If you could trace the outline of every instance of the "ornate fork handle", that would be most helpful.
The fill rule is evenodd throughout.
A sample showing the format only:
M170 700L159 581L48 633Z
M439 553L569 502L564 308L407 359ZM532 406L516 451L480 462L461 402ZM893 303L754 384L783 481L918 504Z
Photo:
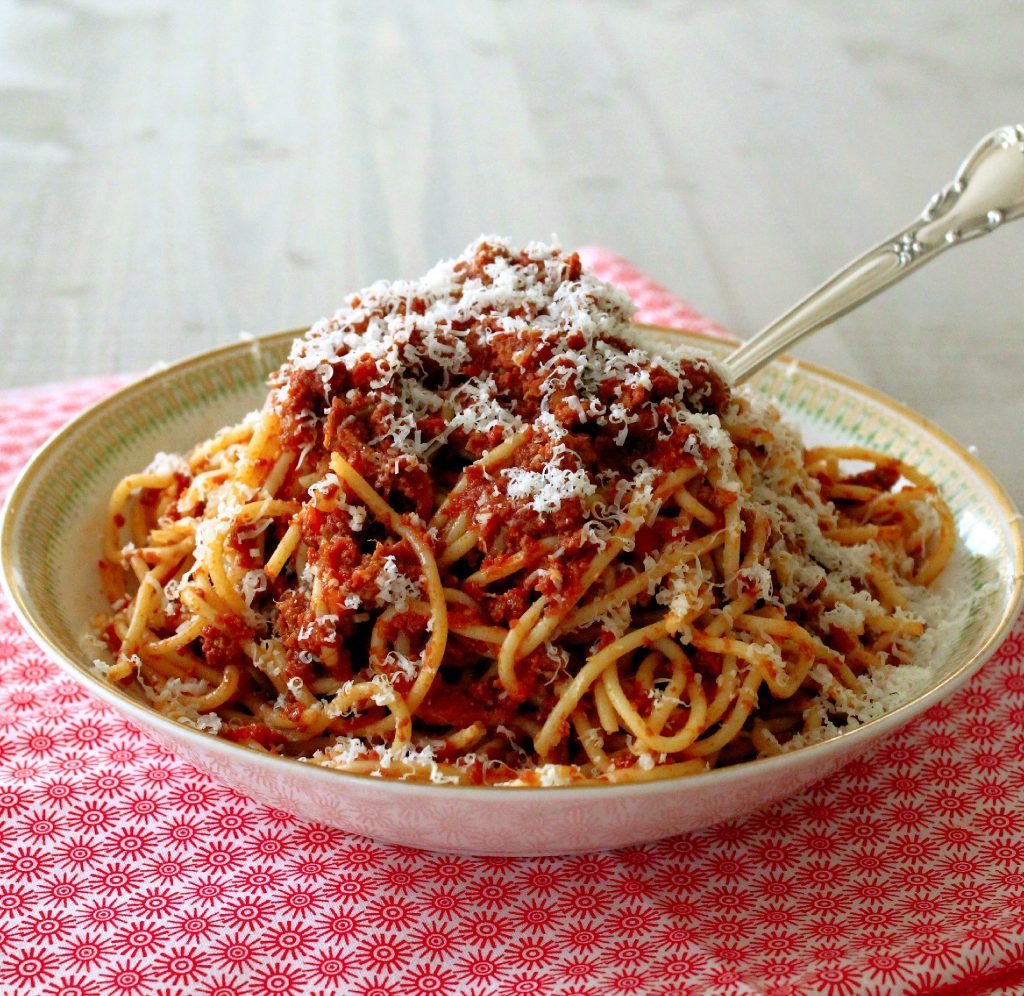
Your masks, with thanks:
M931 199L918 219L847 265L767 327L735 350L725 362L737 382L745 380L793 343L827 325L906 276L947 249L990 232L1024 215L1024 125L1001 127L985 137L963 162L954 180L944 187Z

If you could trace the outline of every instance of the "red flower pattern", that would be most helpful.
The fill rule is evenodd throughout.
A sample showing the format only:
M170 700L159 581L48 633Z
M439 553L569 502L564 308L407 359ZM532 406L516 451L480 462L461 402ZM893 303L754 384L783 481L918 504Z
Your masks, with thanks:
M435 855L368 841L261 806L195 770L149 740L68 678L30 643L5 601L0 601L0 992L69 996L304 996L337 991L362 996L531 996L696 996L707 993L820 994L982 992L986 980L1017 986L1024 950L1024 623L1019 623L980 675L908 728L799 798L706 831L626 851L526 860ZM33 449L69 416L111 390L111 381L0 393L0 499ZM589 252L594 269L626 288L643 306L641 320L717 332L711 325L618 259Z

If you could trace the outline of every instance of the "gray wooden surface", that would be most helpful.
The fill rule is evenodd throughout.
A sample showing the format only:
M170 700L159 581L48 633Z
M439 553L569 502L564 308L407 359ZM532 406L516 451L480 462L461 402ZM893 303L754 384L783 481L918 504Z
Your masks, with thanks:
M334 307L345 292L381 276L413 276L482 232L607 244L738 333L750 333L865 245L911 218L979 136L995 125L1024 120L1024 5L1014 0L936 0L903 4L823 2L420 2L188 2L184 0L2 0L0 9L0 387L122 370L136 370L253 332L303 325ZM1024 500L1020 421L1024 411L1024 228L1023 224L952 254L800 348L799 353L859 378L917 408L979 450L1019 500Z

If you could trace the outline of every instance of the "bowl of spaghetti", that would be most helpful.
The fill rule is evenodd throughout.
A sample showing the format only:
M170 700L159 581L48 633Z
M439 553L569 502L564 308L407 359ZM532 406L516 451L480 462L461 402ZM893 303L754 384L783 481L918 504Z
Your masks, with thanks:
M793 362L768 368L751 388L733 388L718 362L725 348L696 335L633 325L629 299L584 271L576 254L487 237L416 281L378 282L305 332L284 333L211 351L146 377L90 409L52 439L23 472L8 501L2 532L4 579L18 613L41 646L83 682L189 761L276 807L380 839L432 849L514 854L558 853L637 843L737 816L826 776L960 684L989 657L1020 606L1023 554L1017 511L992 477L949 437L897 404L828 372Z

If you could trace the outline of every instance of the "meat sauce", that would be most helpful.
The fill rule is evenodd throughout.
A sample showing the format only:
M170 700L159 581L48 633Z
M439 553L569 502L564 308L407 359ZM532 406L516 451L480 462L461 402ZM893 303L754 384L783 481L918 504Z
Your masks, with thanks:
M633 483L639 460L656 480L703 456L692 429L677 418L678 412L715 413L729 402L729 390L710 365L698 359L668 363L636 357L628 343L610 336L600 338L600 349L632 360L609 365L609 373L589 382L576 375L583 355L594 343L572 327L557 337L532 326L529 303L462 321L455 318L435 335L411 325L398 370L393 357L366 352L315 370L289 363L275 376L275 406L285 444L309 454L307 463L321 476L328 474L330 453L339 453L421 536L436 558L443 554L443 530L425 528L443 504L447 524L463 518L478 537L473 550L442 573L442 583L466 592L475 602L473 624L504 629L514 626L539 596L555 608L577 595L582 578L609 535L588 536L586 527L595 517L595 503L612 501L618 482ZM361 620L371 627L391 604L380 578L389 563L415 586L420 602L426 597L421 568L409 545L370 519L356 531L345 508L356 499L341 488L325 491L327 511L308 502L297 517L309 572L317 577L324 605L337 622L325 634L306 590L286 575L280 581L277 626L288 656L289 672L307 679L326 666L317 658L326 644L342 651L342 664L333 668L336 678L358 673L365 664L349 646ZM513 700L493 678L479 677L480 644L455 633L469 609L450 603L451 629L444 666L416 715L426 725L461 728L482 720L489 728L512 723L524 699L554 698L561 660L540 647L517 665L521 692ZM585 494L562 496L551 508L509 493L506 471L515 470L542 479L548 467L569 474L581 468L589 476ZM459 390L481 376L500 407L521 429L459 418L465 406ZM419 611L394 615L377 635L389 647L403 633L413 657L427 644L426 617ZM637 531L631 556L638 566L677 537L672 519L660 517ZM464 279L486 285L502 249L482 244L473 260L460 264ZM350 328L369 337L385 316L357 297L349 300ZM517 430L523 439L509 460L491 469L477 462ZM720 519L735 493L706 487L696 496ZM390 310L388 320L425 313L429 302L415 295ZM408 396L419 392L441 399L440 411L410 412ZM203 636L212 653L226 660L238 650L225 636ZM513 557L520 566L491 584L466 580L475 573L501 572ZM578 280L582 269L574 253L561 261L563 283ZM413 680L392 668L384 668L397 691L405 691ZM546 265L523 254L511 262L523 273ZM598 627L592 634L598 647L612 638ZM522 317L526 325L510 331L505 319ZM416 446L400 445L397 427ZM445 502L447 493L459 479L462 487ZM368 719L386 711L370 709Z

